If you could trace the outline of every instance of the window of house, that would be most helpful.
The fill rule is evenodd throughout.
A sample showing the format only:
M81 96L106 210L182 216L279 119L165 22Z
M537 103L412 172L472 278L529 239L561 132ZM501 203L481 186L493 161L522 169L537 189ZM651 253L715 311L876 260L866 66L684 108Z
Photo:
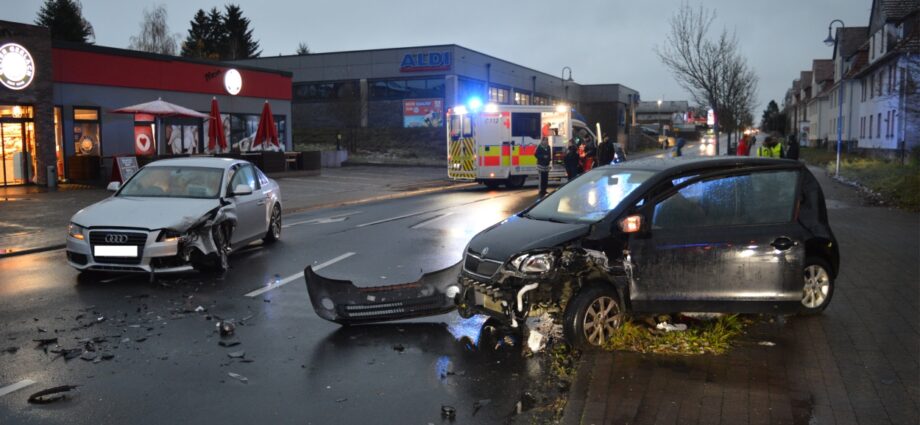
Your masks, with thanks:
M101 125L99 108L91 108L75 107L73 110L73 117L74 125L73 130L76 156L101 156L101 134L100 125Z
M877 115L877 125L876 138L880 138L881 136L881 114L880 111Z
M536 105L549 105L550 103L549 98L545 96L541 96L538 95L534 96L534 100L533 104Z
M489 101L494 103L505 104L509 103L510 99L510 90L498 87L490 86L489 91Z
M873 120L874 116L873 115L869 115L868 130L867 135L868 133L868 138L871 139L872 137L873 124Z
M865 137L865 117L860 117L860 136L861 138Z

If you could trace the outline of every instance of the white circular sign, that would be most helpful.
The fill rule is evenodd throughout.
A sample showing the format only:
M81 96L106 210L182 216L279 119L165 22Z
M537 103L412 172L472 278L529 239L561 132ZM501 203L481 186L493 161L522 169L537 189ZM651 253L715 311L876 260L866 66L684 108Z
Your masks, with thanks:
M150 137L146 134L142 133L137 135L136 140L136 151L147 153L151 146L151 142Z
M6 87L13 90L20 90L29 86L33 80L34 74L34 64L31 54L21 45L14 43L8 43L0 46L0 82Z
M237 95L241 91L242 85L242 78L240 73L235 69L230 69L225 72L224 78L224 82L225 88L229 94L233 95Z

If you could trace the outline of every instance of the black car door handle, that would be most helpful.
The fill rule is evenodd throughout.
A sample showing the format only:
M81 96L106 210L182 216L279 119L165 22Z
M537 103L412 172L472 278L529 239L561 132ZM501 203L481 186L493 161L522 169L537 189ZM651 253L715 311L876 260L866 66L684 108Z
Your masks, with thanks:
M786 250L796 245L796 243L790 239L785 237L781 237L774 240L770 245L779 250Z

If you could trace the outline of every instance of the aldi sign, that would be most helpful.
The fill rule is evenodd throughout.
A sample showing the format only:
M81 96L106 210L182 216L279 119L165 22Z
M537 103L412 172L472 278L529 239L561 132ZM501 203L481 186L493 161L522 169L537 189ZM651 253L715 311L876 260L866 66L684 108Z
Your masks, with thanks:
M400 72L415 72L434 71L447 70L451 69L451 55L448 50L443 52L427 52L406 54L403 58L400 67Z

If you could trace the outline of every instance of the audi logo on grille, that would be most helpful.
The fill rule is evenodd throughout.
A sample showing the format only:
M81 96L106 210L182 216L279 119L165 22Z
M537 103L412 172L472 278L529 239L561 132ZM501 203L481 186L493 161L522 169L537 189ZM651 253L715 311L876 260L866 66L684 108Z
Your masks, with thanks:
M106 243L118 243L122 244L128 242L128 236L123 234L107 234L104 239Z

